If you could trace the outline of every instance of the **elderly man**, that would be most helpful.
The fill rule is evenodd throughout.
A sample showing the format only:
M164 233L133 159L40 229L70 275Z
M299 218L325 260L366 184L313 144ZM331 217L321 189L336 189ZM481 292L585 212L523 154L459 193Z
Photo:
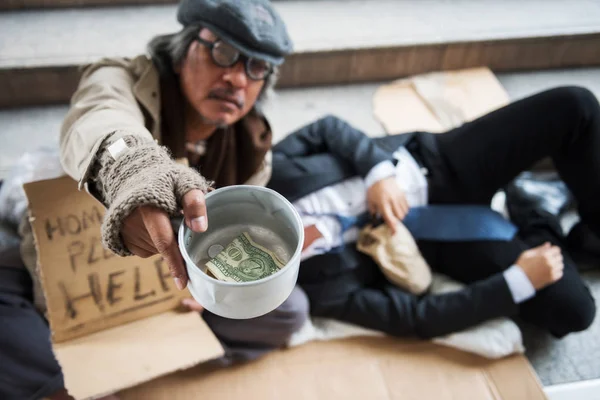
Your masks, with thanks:
M265 185L270 176L271 129L258 108L275 81L279 66L293 49L283 21L268 0L182 0L177 15L184 29L174 34L156 37L149 44L149 55L130 59L105 59L85 69L61 130L60 145L61 163L68 174L107 207L102 233L103 243L114 252L123 256L134 255L145 257L159 253L166 259L177 288L185 289L187 277L171 224L171 218L183 216L186 224L194 231L202 232L208 227L203 195L208 188L239 184ZM23 269L0 268L0 311L4 328L0 332L0 399L22 399L64 396L62 372L51 353L47 324L32 305L32 282ZM307 298L296 288L286 302L270 314L247 321L228 320L206 312L203 317L228 350L227 358L251 359L285 344L293 332L300 328L307 315ZM21 227L23 259L35 281L36 256L29 223L25 220ZM43 308L43 298L37 292L35 304ZM15 264L14 258L0 258L2 264Z

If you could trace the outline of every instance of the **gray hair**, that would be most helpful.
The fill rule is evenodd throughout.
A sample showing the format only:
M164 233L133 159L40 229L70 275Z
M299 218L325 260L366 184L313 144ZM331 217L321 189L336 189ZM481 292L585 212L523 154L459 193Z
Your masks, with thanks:
M173 73L174 68L180 66L186 56L189 47L198 35L203 26L191 25L176 33L156 36L150 41L147 48L150 55L160 74ZM279 67L275 66L273 71L265 81L265 83L258 97L255 107L259 112L262 112L262 107L269 96L271 96L275 85L279 76Z

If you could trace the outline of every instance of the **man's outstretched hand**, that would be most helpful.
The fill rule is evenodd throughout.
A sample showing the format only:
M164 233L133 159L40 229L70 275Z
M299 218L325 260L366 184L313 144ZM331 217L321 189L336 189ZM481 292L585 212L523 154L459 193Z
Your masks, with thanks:
M188 280L184 261L181 255L168 213L158 208L150 206L140 206L131 213L124 221L121 233L123 242L132 253L144 259L159 253L167 263L171 274L178 289L182 290L186 288ZM183 212L186 224L191 229L196 232L206 232L208 225L204 195L201 190L191 190L182 197Z

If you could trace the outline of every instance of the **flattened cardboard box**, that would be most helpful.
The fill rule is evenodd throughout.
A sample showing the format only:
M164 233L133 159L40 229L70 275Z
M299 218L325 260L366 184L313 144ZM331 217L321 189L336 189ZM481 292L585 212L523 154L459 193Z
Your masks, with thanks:
M374 95L373 102L374 113L377 120L381 123L388 134L415 131L444 132L508 104L509 100L508 94L494 75L488 68L474 68L449 72L436 72L400 79L381 86Z
M410 341L387 337L363 337L322 342L312 342L298 347L272 353L255 362L225 369L211 370L203 366L170 375L120 393L121 400L185 400L192 399L233 400L400 400L541 400L546 398L533 370L525 358L520 355L494 361L430 343Z
M135 257L118 257L103 248L100 239L100 228L104 212L103 206L85 192L78 191L76 182L67 176L55 179L35 182L24 185L30 208L30 216L38 253L38 267L46 300L54 352L63 370L65 384L71 395L78 399L90 398L114 392L222 355L223 350L219 342L197 313L180 313L173 311L184 297L190 296L187 291L178 291L170 278L166 263L158 256L146 259Z
M382 125L388 134L415 131L427 131L437 133L445 132L502 107L509 103L509 95L489 68L480 67L447 72L434 72L400 79L381 86L376 92L373 99L374 116ZM537 163L532 169L537 170L554 170L554 165L549 157Z

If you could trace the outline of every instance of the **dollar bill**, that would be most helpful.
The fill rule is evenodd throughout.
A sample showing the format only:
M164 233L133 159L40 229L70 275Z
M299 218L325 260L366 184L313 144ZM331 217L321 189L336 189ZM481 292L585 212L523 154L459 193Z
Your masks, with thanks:
M280 270L285 264L273 252L254 242L248 233L244 232L236 238L216 256L206 263L207 269L216 279L229 282L247 282L261 279L273 274Z

